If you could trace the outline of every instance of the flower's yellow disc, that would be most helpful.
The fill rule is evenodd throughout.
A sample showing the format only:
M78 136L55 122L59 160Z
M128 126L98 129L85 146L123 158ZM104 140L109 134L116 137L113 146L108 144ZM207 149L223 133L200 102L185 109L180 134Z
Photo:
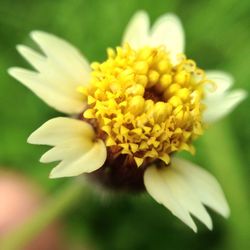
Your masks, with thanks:
M125 44L123 47L119 47L114 50L109 48L107 52L108 56L107 60L102 63L92 63L92 77L88 87L79 89L86 97L88 106L83 115L84 119L91 122L96 128L98 136L105 141L106 146L114 153L126 154L132 157L138 166L142 165L146 161L152 161L159 158L167 164L170 162L170 154L180 150L186 150L192 152L195 150L191 144L192 140L198 136L203 132L202 115L204 108L202 101L204 94L204 84L209 82L206 77L203 71L196 67L196 64L191 60L186 59L185 55L180 55L177 65L172 64L167 50L164 46L156 47L144 47L138 50L134 50L129 44Z

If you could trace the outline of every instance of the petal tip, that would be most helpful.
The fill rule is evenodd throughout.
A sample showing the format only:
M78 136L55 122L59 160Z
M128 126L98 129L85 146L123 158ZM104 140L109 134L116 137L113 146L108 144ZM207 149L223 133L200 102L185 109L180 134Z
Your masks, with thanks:
M16 76L17 71L18 73L18 67L10 67L12 68L8 68L7 71L9 75L15 78Z
M132 15L132 18L141 16L142 18L142 16L148 18L148 15L147 11L143 10L145 9L141 9L137 11Z
M39 160L39 162L43 163L47 163L48 162L46 158L46 156L42 155Z
M181 21L179 17L178 18L178 14L177 16L174 12L169 12L165 14L161 17L164 18L166 18L171 19L180 23L181 25Z
M30 32L30 37L35 40L38 38L40 38L38 37L42 35L46 33L43 31L38 30L34 30Z
M25 45L19 44L17 45L16 46L16 50L21 54L23 54L24 50L25 52L26 46Z
M35 31L30 32L30 36L32 39L34 41L38 44L44 41L45 39L45 42L47 38L53 37L54 36L46 32L38 30L33 30Z
M27 77L27 75L35 73L35 72L30 71L23 68L17 67L12 67L7 70L8 74L14 78L22 83L26 81Z
M59 177L58 177L54 174L52 172L49 174L49 178L52 179L61 178Z
M190 229L193 229L191 230L195 233L198 233L198 229L196 225L192 219L192 223L188 223L184 222L186 226L187 225Z
M211 219L211 223L207 223L206 225L209 230L212 231L213 229L213 224Z
M52 179L61 178L70 177L74 177L79 175L81 174L76 174L72 172L72 173L67 171L66 169L66 171L62 171L59 169L57 168L59 167L54 167L56 168L53 168L49 175L49 178Z
M27 139L27 143L32 144L36 144L36 135L34 131Z
M231 212L229 207L227 203L226 204L223 210L223 212L222 210L220 214L226 219L228 219L230 216Z
M191 229L195 232L193 233L196 233L197 235L198 231L197 227Z
M55 179L58 178L67 177L59 174L58 175L58 171L57 173L56 168L53 168L49 175L50 180L51 179Z
M248 92L246 90L242 89L240 89L239 91L238 89L240 96L241 94L241 101L242 101L248 97Z

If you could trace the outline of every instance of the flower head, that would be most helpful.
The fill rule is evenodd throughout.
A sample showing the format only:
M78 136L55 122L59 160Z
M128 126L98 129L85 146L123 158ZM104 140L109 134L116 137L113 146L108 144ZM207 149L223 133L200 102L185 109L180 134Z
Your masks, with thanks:
M136 191L146 189L155 200L163 205L196 232L197 228L190 214L194 215L208 227L212 229L212 221L203 205L207 205L225 217L229 216L229 209L219 184L209 173L189 162L175 157L174 153L184 150L194 153L193 140L202 134L207 124L221 118L234 108L246 95L244 90L227 91L233 82L232 77L225 73L216 71L205 71L199 68L193 60L188 59L184 53L184 36L179 19L174 14L167 14L159 18L150 30L147 13L140 11L132 18L124 34L122 45L115 49L107 48L107 59L103 62L94 62L90 65L84 57L73 47L63 40L47 33L36 31L30 34L43 51L44 56L23 45L17 47L19 52L34 66L37 72L16 68L10 68L9 73L29 88L49 105L60 111L74 116L70 118L59 117L50 120L44 124L29 137L28 142L36 144L43 144L54 146L40 158L42 162L61 161L50 173L51 178L74 176L85 173L92 179L109 188Z
M116 50L108 49L108 58L104 63L92 63L92 72L89 86L80 88L87 101L87 107L83 114L83 118L87 121L92 118L97 132L97 136L104 140L106 145L112 153L126 154L139 167L144 164L159 159L169 165L171 153L184 149L193 152L192 140L202 133L202 114L204 107L202 100L204 96L204 86L208 81L203 71L197 68L194 62L182 56L177 64L173 64L171 60L168 52L164 46L154 47L145 46L137 50L135 50L126 44L122 47L118 47Z

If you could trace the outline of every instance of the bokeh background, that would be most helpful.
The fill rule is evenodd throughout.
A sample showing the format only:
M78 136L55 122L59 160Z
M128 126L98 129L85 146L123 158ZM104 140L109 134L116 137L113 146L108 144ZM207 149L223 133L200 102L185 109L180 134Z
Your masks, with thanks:
M140 1L128 0L124 1L110 0L61 0L55 1L45 0L41 1L23 0L0 0L0 139L0 175L4 177L7 171L20 175L39 190L39 196L32 187L33 196L42 197L39 206L70 183L70 179L51 180L47 177L53 164L43 165L37 161L46 148L26 144L26 139L30 133L50 118L61 115L47 106L33 94L6 73L7 68L15 65L29 67L25 61L16 53L15 46L20 43L34 46L28 35L30 31L38 29L53 33L66 39L79 48L90 61L105 59L106 48L119 45L123 31L129 19L136 10L143 9L149 13L152 22L159 16L167 12L175 12L181 19L186 32L186 51L188 56L198 62L201 68L225 70L232 73L235 78L235 88L244 88L250 92L250 1L224 0L213 1L183 0L148 0ZM67 211L56 220L59 225L52 230L58 230L60 244L51 248L43 246L32 249L64 249L68 250L81 249L129 250L150 249L238 249L245 250L250 249L249 205L250 121L250 103L248 98L228 117L211 127L206 135L197 141L197 153L193 160L206 168L215 175L222 185L232 209L232 215L227 221L210 210L214 223L214 230L211 232L198 222L199 232L195 234L163 208L146 195L131 196L126 194L100 198L94 193L79 195ZM6 203L13 198L13 194L0 190L1 197L0 204ZM45 235L44 241L50 239Z

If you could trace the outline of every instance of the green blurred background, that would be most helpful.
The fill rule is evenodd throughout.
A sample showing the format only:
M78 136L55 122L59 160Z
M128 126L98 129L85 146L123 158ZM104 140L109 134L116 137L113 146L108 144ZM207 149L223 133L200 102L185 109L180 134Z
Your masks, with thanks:
M16 44L21 43L33 46L28 35L30 31L37 29L53 33L64 38L79 48L90 61L105 59L106 48L119 45L123 31L129 19L136 10L143 9L149 13L152 22L159 16L167 12L175 12L181 19L186 32L186 51L188 56L198 62L201 68L225 70L232 73L236 80L235 88L242 88L250 90L250 1L222 0L215 1L181 0L162 1L152 0L137 1L131 0L124 1L110 0L82 0L36 1L26 0L20 1L0 0L0 114L1 119L0 128L0 163L3 168L21 172L37 183L49 196L69 182L69 180L49 180L48 174L53 164L43 165L37 161L45 148L26 144L26 139L30 133L50 118L60 115L45 104L23 86L7 75L6 69L11 66L29 66L15 51ZM68 249L105 249L109 250L164 249L250 249L249 220L249 195L250 131L249 127L250 117L250 103L248 98L228 117L209 130L207 134L197 142L197 153L194 160L212 172L221 182L232 209L232 216L226 221L210 210L214 223L214 230L211 232L198 222L199 232L195 234L163 208L147 196L132 196L127 195L107 197L101 199L92 193L83 197L60 219L63 226L63 237Z

